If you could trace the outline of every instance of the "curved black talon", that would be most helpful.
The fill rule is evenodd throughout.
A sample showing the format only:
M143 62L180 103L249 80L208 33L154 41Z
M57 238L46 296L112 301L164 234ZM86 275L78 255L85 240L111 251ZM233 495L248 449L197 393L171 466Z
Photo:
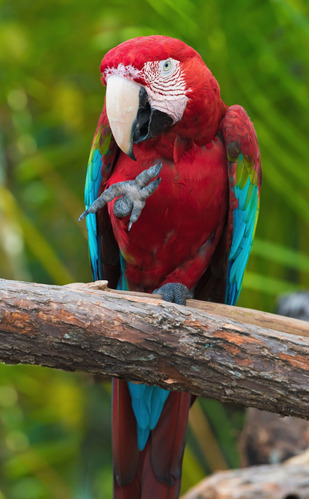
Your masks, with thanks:
M142 172L133 180L125 181L114 184L107 189L87 208L79 218L79 222L90 213L96 213L97 211L115 198L120 197L115 203L113 210L115 215L120 218L126 217L131 214L128 227L129 232L133 223L137 221L145 205L146 201L154 192L157 188L162 178L157 178L162 168L162 163L160 162L147 169Z
M161 294L163 299L163 300L174 303L180 305L186 305L186 298L192 298L192 294L188 288L184 285L180 283L168 283L153 291L153 294Z

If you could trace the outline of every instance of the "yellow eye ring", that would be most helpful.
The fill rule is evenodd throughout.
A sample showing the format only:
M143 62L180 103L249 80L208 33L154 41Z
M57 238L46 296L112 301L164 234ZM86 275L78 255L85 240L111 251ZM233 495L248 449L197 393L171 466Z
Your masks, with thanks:
M168 71L171 69L171 65L172 65L170 60L166 60L163 64L163 71L167 72Z

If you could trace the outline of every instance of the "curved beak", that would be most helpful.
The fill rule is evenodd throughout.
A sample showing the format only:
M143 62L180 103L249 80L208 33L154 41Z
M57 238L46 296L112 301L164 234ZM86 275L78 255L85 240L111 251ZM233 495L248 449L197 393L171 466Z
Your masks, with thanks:
M142 86L127 78L115 75L110 75L107 80L106 101L106 111L112 133L119 148L132 159L136 159L133 152L133 143L138 143L151 138L155 137L173 124L173 118L167 114L150 106L146 89Z
M134 82L123 77L112 75L107 79L106 100L106 110L111 130L117 144L122 151L130 157L135 160L132 144L133 144L133 126L138 112L139 104L139 97L141 86Z

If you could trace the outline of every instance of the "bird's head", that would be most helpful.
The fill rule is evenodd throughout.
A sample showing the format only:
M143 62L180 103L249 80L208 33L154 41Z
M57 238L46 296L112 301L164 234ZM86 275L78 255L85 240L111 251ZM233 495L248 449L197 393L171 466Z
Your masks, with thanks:
M141 142L167 132L173 127L176 132L185 139L194 137L197 143L205 143L214 137L226 107L220 98L220 91L218 83L197 52L180 40L157 35L137 38L122 43L108 52L103 59L100 67L103 83L107 86L106 95L106 112L114 138L122 151L134 159L133 144Z

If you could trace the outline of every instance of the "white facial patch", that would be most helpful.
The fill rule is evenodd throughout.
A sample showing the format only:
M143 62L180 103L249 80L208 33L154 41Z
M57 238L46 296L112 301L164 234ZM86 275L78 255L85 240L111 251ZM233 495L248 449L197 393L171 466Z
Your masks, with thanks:
M140 71L135 68L133 67L135 66L129 65L125 66L125 65L121 63L116 67L108 67L105 71L105 77L107 78L112 75L124 77L128 78L133 79L139 76L140 72Z
M186 83L181 70L179 61L170 58L166 60L149 62L145 63L141 73L144 79L147 84L145 88L148 94L149 102L152 107L169 115L173 118L173 122L176 123L182 118L188 99L186 95Z

